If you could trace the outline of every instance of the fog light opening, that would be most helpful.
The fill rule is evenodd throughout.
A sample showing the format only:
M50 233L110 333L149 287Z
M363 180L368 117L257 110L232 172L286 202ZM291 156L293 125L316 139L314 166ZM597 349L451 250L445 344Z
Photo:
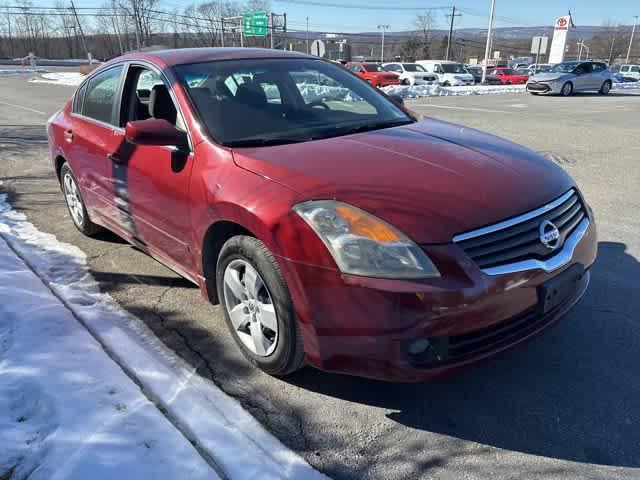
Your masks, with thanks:
M431 346L431 345L428 339L417 339L410 344L408 350L409 354L416 356L422 354L428 350Z

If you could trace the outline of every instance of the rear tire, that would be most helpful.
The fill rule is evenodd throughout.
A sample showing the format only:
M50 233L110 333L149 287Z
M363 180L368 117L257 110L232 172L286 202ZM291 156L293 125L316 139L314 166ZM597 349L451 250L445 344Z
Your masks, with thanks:
M217 262L216 277L217 291L227 324L234 339L244 355L251 363L270 375L279 376L287 375L301 368L304 364L304 350L290 294L283 276L273 255L261 241L251 236L236 236L228 240L223 246Z
M612 86L610 81L608 80L604 82L599 91L599 94L603 95L607 95L610 91Z
M567 82L562 86L561 91L561 95L567 97L572 95L573 91L573 85L571 82Z
M102 230L103 228L91 221L86 208L76 179L71 169L67 163L64 163L60 172L60 177L61 187L65 196L65 200L68 208L69 213L76 228L85 235L90 237L94 236Z

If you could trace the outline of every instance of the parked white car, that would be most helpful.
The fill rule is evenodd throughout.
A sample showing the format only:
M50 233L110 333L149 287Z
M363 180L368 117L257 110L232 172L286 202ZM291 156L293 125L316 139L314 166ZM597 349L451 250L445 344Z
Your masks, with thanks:
M445 86L475 85L474 77L466 70L464 65L455 61L435 60L422 60L415 62L422 66L427 72L437 74L439 79L439 84Z
M404 85L426 85L439 83L439 77L433 73L428 73L424 67L416 63L405 63L396 62L392 63L387 63L383 64L384 70L398 74L400 78L400 83Z
M622 65L620 69L620 74L624 77L634 78L640 81L640 65Z

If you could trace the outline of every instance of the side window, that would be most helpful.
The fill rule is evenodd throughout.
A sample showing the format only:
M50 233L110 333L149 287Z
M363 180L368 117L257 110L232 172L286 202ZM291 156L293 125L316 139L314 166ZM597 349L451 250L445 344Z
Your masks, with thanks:
M594 63L593 66L593 71L596 72L600 72L605 70L606 68L604 64L600 63Z
M95 77L91 79L87 88L82 110L83 115L106 123L113 123L113 108L120 84L120 80L123 67L118 66L96 75Z
M630 71L630 67L628 66L624 66L621 68L621 72L626 72Z
M74 96L74 101L72 109L73 113L81 114L83 106L85 93L87 86L86 82L76 93Z
M433 72L436 73L440 73L441 70L439 65L437 64L436 63L433 67Z
M260 87L263 89L267 98L267 102L273 104L282 104L282 98L279 87L276 83L268 82L259 82Z
M640 71L640 66L634 66L630 68L630 71L635 73L639 73Z

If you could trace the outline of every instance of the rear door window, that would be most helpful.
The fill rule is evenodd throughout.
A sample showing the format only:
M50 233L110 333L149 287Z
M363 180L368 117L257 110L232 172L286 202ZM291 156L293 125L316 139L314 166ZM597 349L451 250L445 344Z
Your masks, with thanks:
M106 123L115 125L114 112L114 107L118 96L123 68L122 66L117 66L98 74L91 79L87 88L82 109L82 114L87 117Z

